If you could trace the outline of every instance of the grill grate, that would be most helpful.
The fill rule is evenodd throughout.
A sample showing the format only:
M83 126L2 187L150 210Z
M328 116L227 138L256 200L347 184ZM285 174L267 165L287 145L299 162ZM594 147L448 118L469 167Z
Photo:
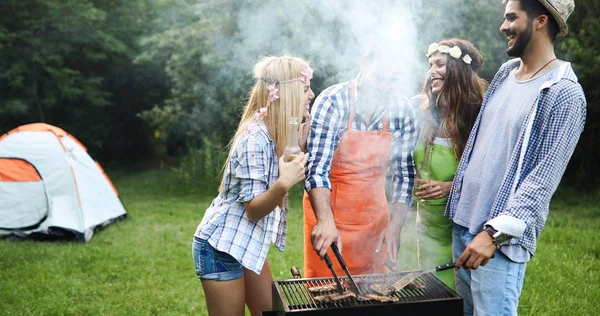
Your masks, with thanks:
M321 286L336 283L333 278L304 279L286 280L274 281L274 292L279 296L282 306L285 311L292 311L318 309L326 309L348 307L371 305L392 304L401 304L409 302L416 302L428 300L458 299L457 295L434 276L431 274L425 274L416 279L413 283L415 287L406 287L399 291L393 294L400 301L395 303L382 303L375 301L362 301L352 298L326 303L321 303L315 302L307 288L315 286ZM407 272L394 272L385 274L359 275L353 277L364 293L374 293L367 284L381 283L392 284L407 274ZM343 286L349 288L348 277L340 277ZM335 293L333 291L323 294Z

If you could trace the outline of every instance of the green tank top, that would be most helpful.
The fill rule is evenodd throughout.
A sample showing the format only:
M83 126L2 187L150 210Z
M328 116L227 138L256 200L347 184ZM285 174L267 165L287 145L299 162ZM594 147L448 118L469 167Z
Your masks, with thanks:
M439 144L433 143L433 149L431 155L431 179L439 181L452 181L458 166L458 160L455 156L451 147ZM425 143L421 141L419 141L414 149L413 156L417 170L421 165L424 157ZM436 205L445 205L447 201L447 197L445 197L440 199L428 200L424 202L425 204Z

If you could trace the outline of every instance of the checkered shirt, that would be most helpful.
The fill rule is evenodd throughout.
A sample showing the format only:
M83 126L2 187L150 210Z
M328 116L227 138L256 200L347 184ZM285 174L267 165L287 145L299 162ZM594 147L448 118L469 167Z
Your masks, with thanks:
M228 164L224 180L224 190L212 201L196 231L195 236L206 240L217 250L228 253L248 269L260 274L267 256L271 240L280 251L284 251L287 227L287 197L283 209L277 208L273 211L258 221L251 221L245 213L244 203L249 202L256 196L266 191L274 184L278 177L278 161L274 144L263 122L259 121L247 130L236 140L235 149Z
M492 219L500 215L507 215L524 220L527 225L524 235L519 238L513 238L509 243L523 246L533 257L536 249L536 241L544 227L548 215L550 200L560 181L584 127L586 115L586 102L584 94L570 63L564 62L558 67L553 69L549 79L543 83L534 104L526 117L495 200L487 220ZM502 66L491 83L485 97L479 114L467 143L453 181L449 198L444 215L454 218L460 196L463 178L480 126L482 115L491 96L507 77L510 71L516 68L520 63L520 59L513 59Z
M308 148L309 156L307 166L307 177L305 181L305 187L307 191L317 187L332 188L329 177L333 156L336 149L347 128L350 111L350 106L353 101L350 90L352 80L329 87L320 94L316 100L311 113L312 117L308 141ZM415 109L404 96L392 96L387 107L381 107L374 115L369 125L357 110L357 105L360 100L358 90L356 88L353 107L355 114L352 126L354 130L362 130L377 131L383 129L383 118L386 113L389 119L388 129L392 134L392 145L390 167L393 172L393 185L392 202L400 202L410 206L412 189L415 176L415 168L412 153L418 137L418 130Z

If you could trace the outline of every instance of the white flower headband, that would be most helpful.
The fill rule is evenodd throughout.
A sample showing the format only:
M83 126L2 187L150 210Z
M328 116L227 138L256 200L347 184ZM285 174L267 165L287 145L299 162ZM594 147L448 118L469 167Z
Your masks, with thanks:
M433 43L429 45L427 54L426 55L428 58L437 52L449 54L451 56L456 59L462 59L464 63L470 65L472 61L472 59L469 54L464 54L466 55L462 56L462 52L460 48L457 46L453 46L451 49L449 46L443 45L438 45L437 43Z
M267 103L264 107L261 107L259 111L255 115L256 119L261 119L267 115L268 107L269 104L279 99L278 90L275 86L282 83L286 83L298 80L302 82L307 83L312 79L313 75L313 69L308 65L301 73L301 77L281 82L277 81L267 86L267 90L269 91L269 95ZM267 83L267 80L263 78L258 78L263 81Z

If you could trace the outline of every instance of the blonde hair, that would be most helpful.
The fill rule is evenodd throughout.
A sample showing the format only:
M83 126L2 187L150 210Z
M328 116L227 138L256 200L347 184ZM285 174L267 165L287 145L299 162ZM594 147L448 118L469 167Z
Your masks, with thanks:
M275 149L278 157L282 156L287 141L289 121L291 117L301 118L307 98L304 88L307 83L301 81L301 72L309 67L309 62L301 58L285 55L283 56L270 56L261 58L254 67L253 74L256 82L250 91L250 95L245 107L237 130L229 144L230 150L223 172L223 176L219 190L222 191L227 170L232 155L235 150L235 142L243 133L248 125L256 120L256 113L267 104L269 95L268 86L273 84L278 90L279 99L269 103L267 115L262 118L275 145Z

